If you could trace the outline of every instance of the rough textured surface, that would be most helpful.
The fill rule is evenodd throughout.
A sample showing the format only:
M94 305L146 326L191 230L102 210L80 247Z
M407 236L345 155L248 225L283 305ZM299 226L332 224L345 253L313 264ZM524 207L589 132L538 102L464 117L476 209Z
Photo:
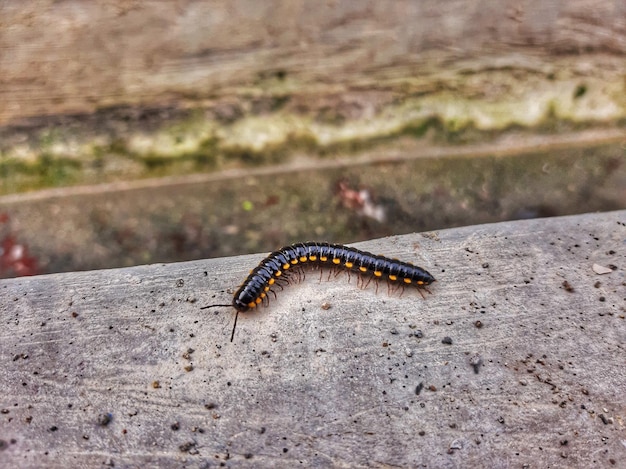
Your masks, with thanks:
M269 308L240 317L233 344L228 341L234 316L231 309L199 310L205 304L230 302L230 293L263 256L259 255L0 281L0 316L2 323L0 355L0 467L217 467L260 467L527 467L604 467L626 465L626 374L624 370L626 271L626 211L609 213L486 225L389 238L358 244L361 248L412 261L428 269L438 280L424 300L413 290L389 295L385 286L363 290L342 276L319 282L317 273L279 293ZM610 273L598 275L593 264L610 268Z
M429 54L453 50L459 56L484 55L486 50L531 48L553 54L587 51L605 51L618 54L626 53L626 37L622 22L626 8L622 2L554 0L550 2L532 0L521 5L517 0L508 0L491 5L469 0L456 0L443 3L431 0L394 2L390 5L371 0L358 2L321 2L311 0L233 1L228 0L165 2L154 0L93 2L40 0L4 0L0 5L0 62L3 106L0 110L0 122L17 117L82 110L123 103L164 101L173 96L211 96L216 90L244 84L252 87L269 77L294 73L302 81L341 82L352 76L366 79L373 71L388 70L387 75L404 74L403 67L421 65Z
M59 187L289 163L305 158L318 160L338 155L347 159L376 148L385 154L400 150L404 140L416 140L412 148L487 141L496 136L505 136L510 150L523 146L537 133L568 140L567 131L593 128L602 134L576 133L594 143L621 140L620 126L626 118L624 2L600 0L501 1L493 6L473 0L398 0L389 4L367 0L356 2L322 2L311 0L227 0L166 2L153 0L90 2L74 0L2 0L0 10L0 194Z

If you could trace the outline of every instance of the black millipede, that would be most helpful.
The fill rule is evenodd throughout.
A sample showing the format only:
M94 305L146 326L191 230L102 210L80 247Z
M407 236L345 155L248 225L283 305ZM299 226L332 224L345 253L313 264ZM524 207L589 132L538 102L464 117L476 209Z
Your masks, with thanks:
M249 275L234 295L232 303L227 305L209 305L200 309L232 306L236 311L236 315L231 338L232 343L239 313L249 311L264 303L269 303L268 293L275 294L272 288L276 285L281 286L286 283L286 278L295 267L304 265L325 266L357 273L366 276L370 276L376 280L384 279L402 286L411 285L423 288L435 281L434 277L424 269L407 262L389 258L339 244L332 244L324 242L306 242L286 246L272 253L262 261Z

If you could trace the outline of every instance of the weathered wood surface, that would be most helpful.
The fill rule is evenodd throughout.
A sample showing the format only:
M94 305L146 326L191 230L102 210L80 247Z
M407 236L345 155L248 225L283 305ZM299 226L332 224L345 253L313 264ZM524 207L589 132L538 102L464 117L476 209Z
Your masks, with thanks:
M626 211L513 222L394 237L362 243L358 247L419 263L439 279L424 300L415 291L389 295L385 286L361 290L341 276L319 282L316 274L280 293L269 308L240 317L234 342L228 342L234 316L230 309L200 310L201 306L230 300L230 292L263 255L15 279L0 282L0 306L2 326L0 389L0 467L262 467L605 467L626 465L626 324L625 315ZM614 269L602 276L594 272L594 264Z
M236 1L224 0L172 2L153 0L90 2L71 0L2 0L0 10L0 124L31 116L93 111L102 107L129 104L157 105L183 98L227 96L238 86L255 88L258 82L273 76L294 76L314 92L331 83L364 85L386 76L408 76L413 70L424 74L455 57L485 56L487 52L555 54L595 51L622 54L626 53L626 36L623 25L625 3L602 0L573 1L569 0L531 1L504 0L494 4L461 0L443 2L406 0L384 3L374 1L346 2L322 2L307 0ZM534 58L512 58L533 68ZM487 61L483 67L494 67L494 61Z

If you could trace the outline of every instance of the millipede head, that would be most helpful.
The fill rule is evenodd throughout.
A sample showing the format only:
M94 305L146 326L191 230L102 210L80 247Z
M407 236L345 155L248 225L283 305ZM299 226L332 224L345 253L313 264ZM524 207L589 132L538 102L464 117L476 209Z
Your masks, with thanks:
M245 312L251 309L250 302L245 302L243 299L239 297L235 297L233 300L232 307L236 309L239 312Z

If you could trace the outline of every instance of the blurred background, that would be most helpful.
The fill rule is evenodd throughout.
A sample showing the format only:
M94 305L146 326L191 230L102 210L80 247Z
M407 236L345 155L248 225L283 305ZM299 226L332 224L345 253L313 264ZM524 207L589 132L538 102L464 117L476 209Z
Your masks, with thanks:
M268 251L296 241L315 240L346 243L390 235L507 220L626 209L626 1L546 0L483 2L472 0L349 1L273 0L152 1L4 0L0 2L0 277L167 262Z

